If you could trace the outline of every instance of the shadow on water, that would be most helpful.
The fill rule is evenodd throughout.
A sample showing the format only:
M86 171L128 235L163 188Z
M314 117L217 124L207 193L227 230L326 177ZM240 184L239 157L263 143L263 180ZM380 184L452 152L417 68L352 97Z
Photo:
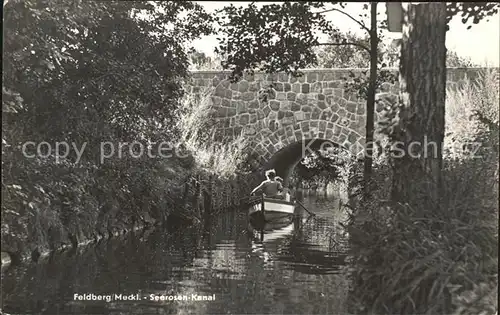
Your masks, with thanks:
M3 312L17 314L36 313L51 314L192 314L344 314L349 283L345 263L348 244L337 223L344 219L335 199L320 199L312 196L305 199L304 204L319 215L276 226L268 227L260 238L250 229L245 209L230 212L207 221L198 226L175 228L170 232L154 231L146 233L130 234L123 239L104 242L93 248L76 253L60 253L39 264L9 268L2 273L2 296ZM112 295L117 294L139 296L140 301L83 301L74 299L74 294ZM185 296L186 300L160 301L150 301L151 295ZM215 297L213 301L196 301L192 295Z

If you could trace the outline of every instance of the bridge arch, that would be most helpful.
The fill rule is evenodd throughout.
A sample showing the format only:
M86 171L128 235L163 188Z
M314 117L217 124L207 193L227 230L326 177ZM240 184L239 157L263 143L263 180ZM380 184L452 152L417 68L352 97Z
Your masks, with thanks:
M280 128L273 132L269 133L264 130L258 135L250 139L251 157L251 165L253 169L262 171L266 169L274 168L279 176L283 177L286 184L295 166L305 157L314 151L321 149L326 149L335 147L345 149L355 156L360 156L364 151L364 137L355 131L335 123L318 120L302 121L296 124Z
M212 133L214 142L222 143L233 140L243 140L247 146L244 153L250 154L249 162L252 170L261 170L267 167L275 167L281 176L287 177L289 168L297 161L296 147L302 145L306 141L311 141L314 146L327 142L340 146L356 154L365 147L366 101L360 98L346 83L346 77L362 77L365 69L303 69L304 75L298 78L282 73L272 74L258 73L245 75L239 82L231 82L227 71L199 71L193 74L188 84L187 92L199 95L211 94L207 97L208 108L203 107L213 125L207 132ZM387 109L397 102L399 87L397 82L383 82L376 93L377 102L375 108L375 128ZM447 84L452 87L467 79L476 78L481 69L456 69L447 70ZM398 69L387 69L396 75ZM210 93L201 93L207 89Z
M285 184L287 184L295 167L306 156L319 149L327 149L330 147L336 147L345 148L329 140L316 138L314 139L307 139L295 142L290 144L276 152L269 160L262 165L262 170L271 169L275 169L278 176L284 177Z

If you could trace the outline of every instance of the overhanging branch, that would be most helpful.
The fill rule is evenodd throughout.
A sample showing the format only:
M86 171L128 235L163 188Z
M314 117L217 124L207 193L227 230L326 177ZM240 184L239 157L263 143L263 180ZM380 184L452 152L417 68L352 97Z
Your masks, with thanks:
M370 54L371 54L371 50L367 47L359 43L350 42L346 42L344 43L319 43L315 46L349 46L347 45L356 46L360 48L361 48Z
M333 8L331 9L330 9L318 12L315 12L315 14L321 14L329 12L336 11L343 14L348 17L353 21L357 23L361 28L365 30L369 33L371 33L370 30L365 24L358 20L353 17L353 16L342 10L334 8Z

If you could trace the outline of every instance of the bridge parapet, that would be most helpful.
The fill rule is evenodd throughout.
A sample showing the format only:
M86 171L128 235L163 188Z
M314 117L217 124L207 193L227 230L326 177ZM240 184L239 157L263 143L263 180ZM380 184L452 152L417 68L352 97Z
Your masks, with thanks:
M298 78L282 73L272 74L258 73L246 75L238 83L230 83L228 71L200 71L192 72L192 77L188 85L188 91L196 94L207 88L213 89L210 98L211 117L215 120L213 133L215 141L223 141L236 138L243 135L261 164L268 162L276 152L293 143L307 139L323 139L347 147L365 146L366 101L357 97L356 93L347 90L345 77L360 77L367 69L303 69L304 76ZM377 92L376 116L375 121L379 120L385 109L396 101L399 90L399 83L384 82ZM475 79L484 68L449 68L447 72L448 86L454 88L464 83L466 79ZM385 69L396 74L398 69Z

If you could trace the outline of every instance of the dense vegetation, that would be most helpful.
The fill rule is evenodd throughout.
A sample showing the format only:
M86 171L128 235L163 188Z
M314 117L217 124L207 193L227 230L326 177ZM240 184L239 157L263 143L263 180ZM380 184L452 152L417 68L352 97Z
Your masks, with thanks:
M495 313L497 308L498 232L498 130L499 73L495 70L486 71L477 81L469 81L457 90L449 89L447 93L446 132L443 176L445 191L436 205L432 202L426 189L412 191L411 198L407 203L394 206L387 202L390 197L390 182L383 179L392 177L389 165L378 168L374 179L378 184L372 186L373 200L367 207L356 211L355 224L349 228L353 241L356 259L354 267L354 295L358 300L357 311L373 313L464 314Z
M2 250L14 253L47 250L43 248L35 249L39 244L64 244L68 237L76 243L149 222L163 220L167 213L167 205L175 202L168 193L193 164L190 158L151 158L143 150L149 149L158 157L158 142L165 141L174 145L179 138L179 130L175 127L178 119L184 79L188 74L189 62L185 43L210 32L210 18L199 5L189 2L160 2L50 1L21 1L13 0L4 5L5 23L2 122ZM48 151L46 143L37 154L36 149L41 142L47 142L53 150ZM23 145L29 141L33 142L25 150L31 157L24 156ZM69 145L59 144L59 156L55 150L56 143L65 141ZM105 160L101 159L103 152L111 156ZM119 148L119 143L129 144Z

